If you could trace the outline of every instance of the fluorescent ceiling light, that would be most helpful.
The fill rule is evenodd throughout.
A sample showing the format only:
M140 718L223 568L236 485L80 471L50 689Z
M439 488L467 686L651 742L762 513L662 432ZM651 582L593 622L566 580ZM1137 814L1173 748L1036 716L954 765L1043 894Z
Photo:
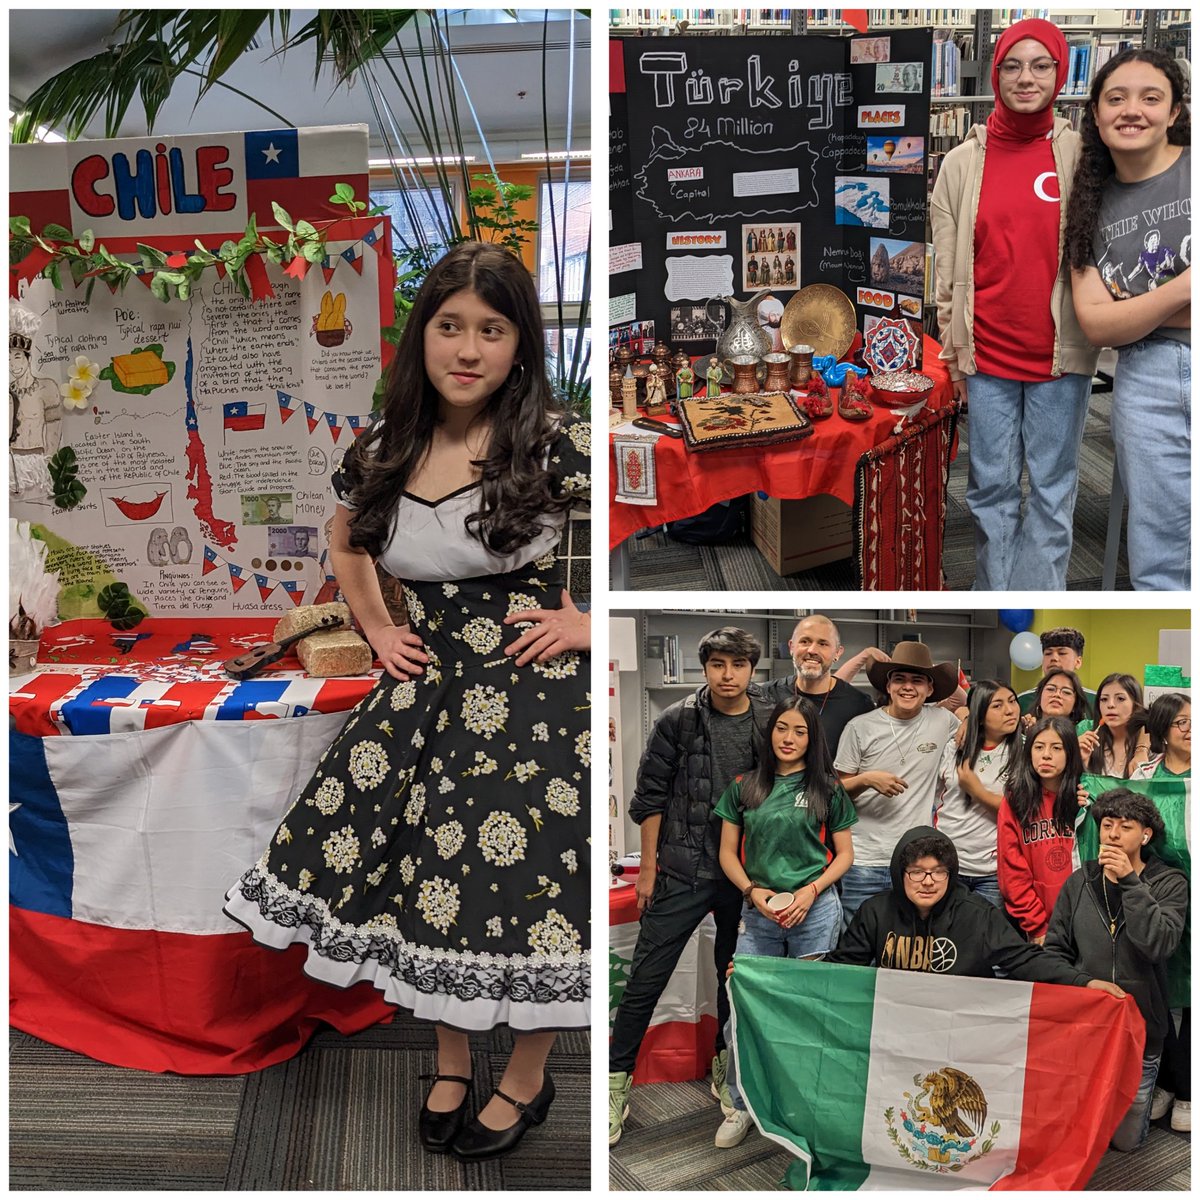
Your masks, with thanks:
M579 159L591 159L591 150L573 150L569 152L563 151L537 152L525 152L520 155L522 160L544 160L548 158L552 160Z
M463 156L441 156L405 157L369 159L369 166L388 166L395 165L404 166L431 165L435 163L456 163L460 162L471 163L477 161L474 155L465 155Z

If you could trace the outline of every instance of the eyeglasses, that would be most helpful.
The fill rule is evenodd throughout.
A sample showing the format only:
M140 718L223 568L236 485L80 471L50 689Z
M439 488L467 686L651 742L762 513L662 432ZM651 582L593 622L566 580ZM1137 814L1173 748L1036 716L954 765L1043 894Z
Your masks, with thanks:
M1171 727L1181 731L1191 730L1192 722L1190 718L1180 718L1171 722Z
M906 878L915 883L921 883L928 875L936 882L944 882L948 879L949 873L948 869L944 867L938 867L928 870L914 867L905 870Z
M1071 696L1075 695L1075 689L1069 686L1062 686L1050 685L1043 688L1043 695L1049 695L1053 696L1058 695L1067 696Z
M1027 66L1036 79L1044 79L1054 73L1058 64L1054 59L1040 59L1029 63L1025 63L1015 60L1005 60L998 66L998 72L1001 77L1007 80L1016 80Z

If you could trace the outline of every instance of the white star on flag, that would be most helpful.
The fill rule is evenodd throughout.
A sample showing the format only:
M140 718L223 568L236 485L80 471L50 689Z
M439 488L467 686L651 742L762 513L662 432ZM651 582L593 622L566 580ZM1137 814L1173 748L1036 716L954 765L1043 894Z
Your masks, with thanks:
M277 163L282 149L274 147L272 141L263 151L266 161L272 163Z
M10 852L14 855L19 856L15 846L15 842L10 825L9 835L10 847ZM16 810L21 807L21 803L10 803L9 809L10 815Z

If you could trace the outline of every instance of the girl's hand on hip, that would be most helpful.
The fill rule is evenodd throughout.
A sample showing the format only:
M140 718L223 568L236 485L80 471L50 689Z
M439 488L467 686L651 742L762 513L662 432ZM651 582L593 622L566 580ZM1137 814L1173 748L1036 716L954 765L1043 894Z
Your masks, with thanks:
M403 626L383 626L372 634L368 639L377 657L388 674L402 682L423 674L425 664L430 660L424 651L422 639L411 631L411 626L407 624Z
M534 661L543 663L565 652L573 650L590 650L590 614L580 612L565 588L562 593L562 606L557 609L539 609L516 612L504 618L504 623L535 622L534 626L505 648L506 655L517 655L516 665L522 666Z

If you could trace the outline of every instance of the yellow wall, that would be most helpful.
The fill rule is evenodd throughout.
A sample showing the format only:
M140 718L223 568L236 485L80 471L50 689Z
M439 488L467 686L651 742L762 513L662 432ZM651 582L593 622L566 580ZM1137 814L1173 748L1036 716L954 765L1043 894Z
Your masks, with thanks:
M1081 681L1090 689L1094 689L1105 676L1118 671L1130 674L1141 684L1145 665L1158 663L1158 635L1161 629L1190 629L1190 610L1061 610L1035 610L1032 630L1037 634L1056 627L1073 627L1080 631L1085 639ZM1040 670L1022 671L1012 667L1013 685L1018 692L1034 687L1041 676ZM1183 664L1185 676L1189 674L1189 664Z

